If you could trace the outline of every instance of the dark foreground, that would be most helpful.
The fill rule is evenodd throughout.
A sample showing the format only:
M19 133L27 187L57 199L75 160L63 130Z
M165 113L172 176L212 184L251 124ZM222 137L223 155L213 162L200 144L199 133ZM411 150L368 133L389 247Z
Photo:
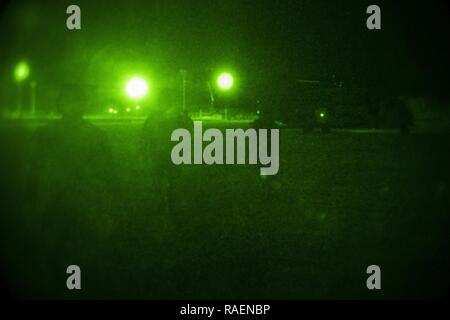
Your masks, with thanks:
M1 260L2 278L14 296L29 298L68 298L233 299L400 298L432 298L444 296L450 282L449 228L450 224L450 174L448 166L450 162L449 136L444 134L414 134L407 136L394 133L356 133L304 134L294 130L283 130L280 139L280 172L274 177L261 179L257 166L196 166L180 168L175 185L171 188L170 207L158 206L160 196L147 169L139 154L138 139L141 125L105 126L114 156L119 191L111 203L108 217L89 217L91 229L100 235L77 242L79 247L53 246L55 257L59 250L93 251L85 265L81 264L83 290L69 292L65 287L65 269L46 270L39 262L39 239L34 234L32 213L22 210L25 200L21 195L28 131L16 128L2 129L1 138ZM372 264L380 265L382 273L382 291L369 291L366 287L366 267ZM71 188L77 181L67 181L67 188ZM67 266L78 261L67 261Z

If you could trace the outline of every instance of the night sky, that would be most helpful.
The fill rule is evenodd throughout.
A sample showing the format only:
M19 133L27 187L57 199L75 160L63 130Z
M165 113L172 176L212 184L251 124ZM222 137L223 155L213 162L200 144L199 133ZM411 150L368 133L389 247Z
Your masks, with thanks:
M74 81L104 84L118 82L111 71L120 68L137 67L149 70L162 83L183 67L199 75L218 66L232 66L249 85L282 84L285 79L307 79L328 80L334 75L348 85L363 86L387 86L402 93L414 95L428 94L443 95L449 86L448 63L449 6L442 0L431 1L420 5L410 1L299 1L150 1L146 0L114 1L77 1L82 13L82 31L68 31L65 26L67 15L65 11L71 1L15 1L3 6L3 14L0 19L1 29L2 81L10 81L12 67L19 58L25 57L34 65L35 77L42 82L70 77ZM382 30L370 31L366 28L366 7L374 3L380 5L382 12Z

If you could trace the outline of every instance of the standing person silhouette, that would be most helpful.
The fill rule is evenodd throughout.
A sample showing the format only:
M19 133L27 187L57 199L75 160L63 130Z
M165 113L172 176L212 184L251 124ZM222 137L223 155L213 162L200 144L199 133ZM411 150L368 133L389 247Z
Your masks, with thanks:
M177 108L169 108L162 113L158 113L154 112L150 113L145 122L142 135L141 144L141 148L146 167L149 168L150 178L152 182L152 188L155 194L156 198L157 207L159 211L169 211L172 203L171 198L173 191L172 187L176 178L176 167L171 160L171 150L173 146L171 139L171 134L175 129L184 128L193 131L193 122L186 113L179 112Z
M36 286L47 295L59 297L66 292L66 268L71 264L79 265L83 271L92 270L91 275L95 275L93 269L97 268L95 255L101 255L99 246L109 232L111 226L110 211L116 182L114 178L114 169L111 151L104 133L83 118L86 102L85 94L78 85L64 85L58 100L58 109L62 118L37 129L31 141L25 190L25 217L34 236L35 244L40 248L36 251L38 266L42 281Z
M171 134L175 129L182 128L193 131L193 123L187 114L174 107L160 111L152 110L146 120L142 131L140 148L143 171L140 176L144 181L143 197L141 203L142 207L140 216L143 220L141 225L146 226L142 232L151 235L152 240L145 243L146 248L151 247L151 255L142 254L140 264L148 266L147 273L149 277L145 282L150 283L154 291L164 294L164 292L173 292L176 281L169 284L165 282L161 283L160 279L171 276L174 272L178 272L177 263L173 264L174 257L185 251L184 243L188 243L186 227L192 225L189 213L189 206L193 203L192 194L196 188L192 173L184 166L176 166L171 159L171 152L175 142L171 142Z

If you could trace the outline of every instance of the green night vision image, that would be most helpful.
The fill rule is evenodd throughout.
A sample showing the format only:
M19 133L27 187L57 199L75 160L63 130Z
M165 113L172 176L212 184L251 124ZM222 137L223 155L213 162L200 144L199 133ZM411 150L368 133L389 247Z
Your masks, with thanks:
M450 295L450 89L448 67L450 21L446 2L377 1L382 20L362 1L244 1L82 0L74 2L34 0L1 1L0 16L0 293L7 298L40 300L119 299L134 300L375 300L442 299ZM267 175L269 165L278 169Z

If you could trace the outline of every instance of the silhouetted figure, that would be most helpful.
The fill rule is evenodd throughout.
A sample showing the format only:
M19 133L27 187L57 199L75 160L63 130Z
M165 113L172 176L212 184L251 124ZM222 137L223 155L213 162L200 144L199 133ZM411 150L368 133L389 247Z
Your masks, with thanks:
M266 129L277 128L278 126L275 121L276 121L276 118L274 110L273 110L276 106L273 104L262 105L264 106L259 111L259 117L251 123L251 127L258 129Z
M162 112L154 112L150 113L144 125L143 132L141 139L141 150L143 154L144 167L148 169L149 179L151 182L151 190L154 200L155 208L159 211L168 211L172 201L171 196L173 193L173 186L181 169L173 164L171 158L171 151L176 142L171 142L171 135L174 130L180 128L189 129L192 133L193 127L193 123L187 114L179 111L175 108L170 108Z
M44 281L41 285L48 289L48 295L58 295L67 291L65 282L67 266L73 264L78 265L86 272L91 272L91 279L95 279L93 270L96 263L94 256L103 254L97 245L103 242L102 237L108 234L111 225L110 210L115 184L112 156L106 137L99 129L83 118L85 103L83 92L79 87L71 85L63 87L58 103L58 108L62 118L36 130L31 142L31 149L28 158L29 163L25 199L26 203L25 210L26 218L35 237L38 250L39 271L35 277Z
M403 134L409 134L410 132L411 127L413 124L413 116L412 112L407 103L406 98L402 96L398 96L396 100L397 104L396 104L399 116L398 115L399 120L400 132Z

